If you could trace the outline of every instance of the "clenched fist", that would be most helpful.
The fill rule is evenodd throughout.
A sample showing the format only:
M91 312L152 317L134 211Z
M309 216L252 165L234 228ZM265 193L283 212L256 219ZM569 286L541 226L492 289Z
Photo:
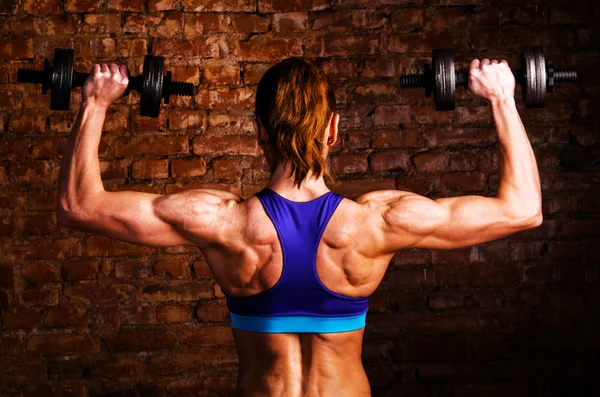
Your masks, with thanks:
M491 102L496 101L501 101L505 99L514 97L515 87L515 79L506 61L501 61L485 59L481 61L475 59L470 63L469 84L469 92L475 95L483 97Z
M105 64L100 65L96 63L92 68L91 73L82 88L83 101L91 101L97 105L106 108L113 102L120 98L125 92L129 83L128 74L128 69L126 65L117 65L113 63L109 66Z

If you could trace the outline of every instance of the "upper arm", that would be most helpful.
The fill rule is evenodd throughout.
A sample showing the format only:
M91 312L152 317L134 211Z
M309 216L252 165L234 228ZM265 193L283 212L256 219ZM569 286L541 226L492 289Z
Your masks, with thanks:
M242 200L239 196L226 192L215 190L199 189L201 190L190 190L166 196L137 192L124 191L118 192L99 192L82 203L78 215L64 215L62 218L67 226L127 242L152 246L197 245L213 242L222 231L223 226L228 224L224 218L231 215L236 203Z
M538 214L524 214L516 208L512 208L497 198L478 196L463 196L433 200L416 194L398 191L384 191L367 194L356 201L372 208L375 227L381 228L384 249L389 252L411 247L437 249L451 249L469 246L497 239L539 225L542 217Z

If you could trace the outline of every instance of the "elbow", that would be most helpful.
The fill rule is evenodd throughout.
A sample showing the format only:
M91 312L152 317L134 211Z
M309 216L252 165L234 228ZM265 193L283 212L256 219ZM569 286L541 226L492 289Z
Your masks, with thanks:
M540 207L536 212L532 214L528 214L518 218L516 222L519 229L526 230L536 228L540 226L543 222L543 215Z
M57 211L56 216L58 225L73 229L79 229L85 221L86 217L84 212L81 209L75 210L59 204L57 207Z

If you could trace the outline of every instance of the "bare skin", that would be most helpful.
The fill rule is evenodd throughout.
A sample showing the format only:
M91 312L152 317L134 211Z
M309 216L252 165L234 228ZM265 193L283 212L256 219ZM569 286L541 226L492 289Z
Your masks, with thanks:
M58 221L65 226L133 243L152 246L196 245L203 252L217 281L225 293L231 296L248 296L268 289L276 283L282 272L282 252L275 229L255 196L244 200L237 195L217 190L192 190L166 196L135 192L106 192L100 178L98 147L107 107L122 95L127 85L127 68L113 65L95 65L84 87L82 106L63 159L59 182ZM337 293L355 297L369 296L377 288L393 255L399 250L407 248L452 249L486 242L537 226L542 222L540 185L535 158L514 103L514 79L506 62L474 60L471 65L470 91L489 100L497 127L502 159L498 197L465 196L433 200L405 191L379 191L365 194L355 201L344 199L332 217L324 233L317 252L317 272L324 285ZM345 333L323 334L265 334L233 330L239 357L238 396L267 396L306 397L340 395L354 397L370 395L369 384L361 363L363 329ZM329 191L322 178L309 177L300 189L294 187L287 168L278 166L267 186L289 200L306 201L319 197ZM334 114L322 138L331 147L337 139L339 116ZM266 151L264 129L255 122L258 140Z

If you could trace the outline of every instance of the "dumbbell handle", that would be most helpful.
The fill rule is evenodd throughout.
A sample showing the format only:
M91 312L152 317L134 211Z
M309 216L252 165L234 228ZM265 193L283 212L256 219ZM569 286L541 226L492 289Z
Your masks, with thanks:
M45 72L41 70L26 69L20 68L18 71L17 81L21 83L26 83L43 84L45 77ZM193 96L193 84L189 83L174 81L170 81L169 84L170 94L172 95ZM134 76L129 75L129 81L127 89L124 95L128 95L132 89L142 94L144 80L142 75ZM91 73L80 72L74 71L71 88L82 87Z
M427 87L427 76L426 72L421 74L410 74L402 75L400 79L400 86L403 88L412 88ZM554 84L558 83L576 81L578 77L576 71L572 69L555 69L553 72ZM456 72L456 79L455 77L456 86L461 86L468 87L469 70L460 70ZM517 84L522 85L524 78L524 74L521 69L512 70Z
M572 69L557 69L553 71L554 84L564 82L577 81L577 72ZM460 70L456 72L456 86L462 86L467 87L468 83L469 71L467 70ZM522 69L511 70L515 78L516 84L523 85L525 77Z

